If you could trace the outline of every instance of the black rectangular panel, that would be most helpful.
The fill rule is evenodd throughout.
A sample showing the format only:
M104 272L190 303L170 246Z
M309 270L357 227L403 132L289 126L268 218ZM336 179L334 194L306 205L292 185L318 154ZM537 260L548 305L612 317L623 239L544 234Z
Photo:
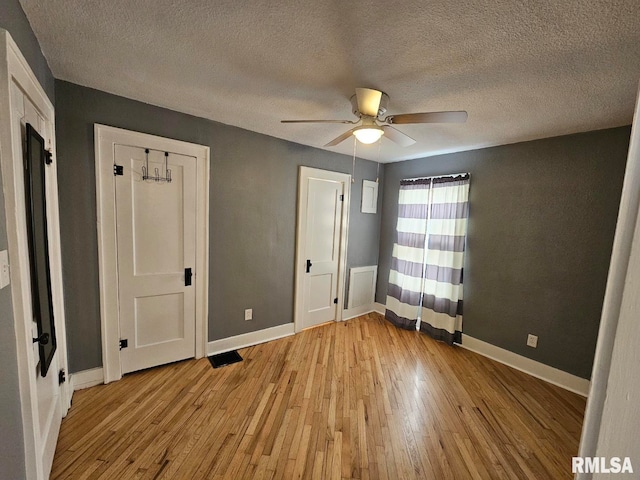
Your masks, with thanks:
M33 314L38 329L40 369L42 377L46 376L57 347L53 312L47 231L46 200L45 170L48 159L44 140L31 125L27 123L26 132L25 179L26 213L28 233Z

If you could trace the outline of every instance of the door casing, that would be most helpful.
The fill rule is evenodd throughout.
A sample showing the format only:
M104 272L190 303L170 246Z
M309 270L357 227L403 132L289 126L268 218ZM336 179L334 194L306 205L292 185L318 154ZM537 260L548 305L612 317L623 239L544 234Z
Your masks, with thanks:
M102 345L104 383L119 380L122 376L119 348L119 317L116 228L114 165L115 144L134 146L156 149L194 157L197 164L196 225L196 260L194 276L196 289L195 320L195 358L206 356L208 333L209 232L209 199L210 151L209 147L103 125L94 124L98 240Z
M297 216L296 247L294 311L294 328L296 333L303 329L304 302L303 298L304 292L304 277L306 269L305 247L307 222L306 215L308 190L306 181L308 177L332 179L339 177L344 181L344 198L341 223L340 252L338 266L338 300L336 316L336 321L342 321L344 305L344 295L346 276L346 257L348 242L348 235L351 185L351 175L343 173L301 166L299 171L298 186Z

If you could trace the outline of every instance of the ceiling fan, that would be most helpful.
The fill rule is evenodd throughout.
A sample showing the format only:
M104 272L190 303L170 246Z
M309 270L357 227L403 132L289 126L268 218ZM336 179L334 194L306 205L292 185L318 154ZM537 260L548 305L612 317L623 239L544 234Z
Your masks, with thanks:
M282 120L281 123L338 123L356 125L355 127L339 136L325 145L325 147L335 146L347 139L353 134L361 143L370 144L377 141L384 135L391 140L404 147L417 143L414 139L391 126L392 125L426 123L465 123L468 115L466 111L452 111L400 114L385 116L389 99L388 95L378 90L366 88L356 88L356 93L351 97L352 111L359 120Z

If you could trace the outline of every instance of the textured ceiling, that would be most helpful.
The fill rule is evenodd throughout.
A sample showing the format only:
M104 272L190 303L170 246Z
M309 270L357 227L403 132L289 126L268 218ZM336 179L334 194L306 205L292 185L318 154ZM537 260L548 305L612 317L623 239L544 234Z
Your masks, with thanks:
M318 148L348 129L347 125L282 125L280 119L353 119L349 99L357 86L384 90L390 97L388 114L446 110L468 110L467 124L441 125L403 125L396 127L418 141L405 149L383 138L380 147L358 145L357 156L386 162L630 124L640 73L640 0L566 0L404 1L316 0L312 1L162 0L20 0L56 78ZM348 141L328 149L351 155L354 142Z

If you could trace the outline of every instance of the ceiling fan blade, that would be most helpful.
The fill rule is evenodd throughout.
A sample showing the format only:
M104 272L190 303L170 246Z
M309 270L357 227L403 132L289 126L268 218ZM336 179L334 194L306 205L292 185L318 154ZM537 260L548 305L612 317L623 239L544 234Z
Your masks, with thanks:
M382 92L373 89L363 88L356 88L356 95L359 112L364 115L376 117L378 116L378 112L382 96Z
M462 123L466 122L468 115L466 111L445 111L443 112L437 112L417 113L392 115L385 118L384 122L391 124L403 124L426 123Z
M352 129L348 131L339 136L323 146L327 147L334 146L335 146L352 136L354 129Z
M383 128L385 137L403 147L407 147L416 143L416 140L394 128L390 126L386 125L381 128Z
M352 124L356 123L356 122L348 120L281 120L281 123L331 123L348 124Z

